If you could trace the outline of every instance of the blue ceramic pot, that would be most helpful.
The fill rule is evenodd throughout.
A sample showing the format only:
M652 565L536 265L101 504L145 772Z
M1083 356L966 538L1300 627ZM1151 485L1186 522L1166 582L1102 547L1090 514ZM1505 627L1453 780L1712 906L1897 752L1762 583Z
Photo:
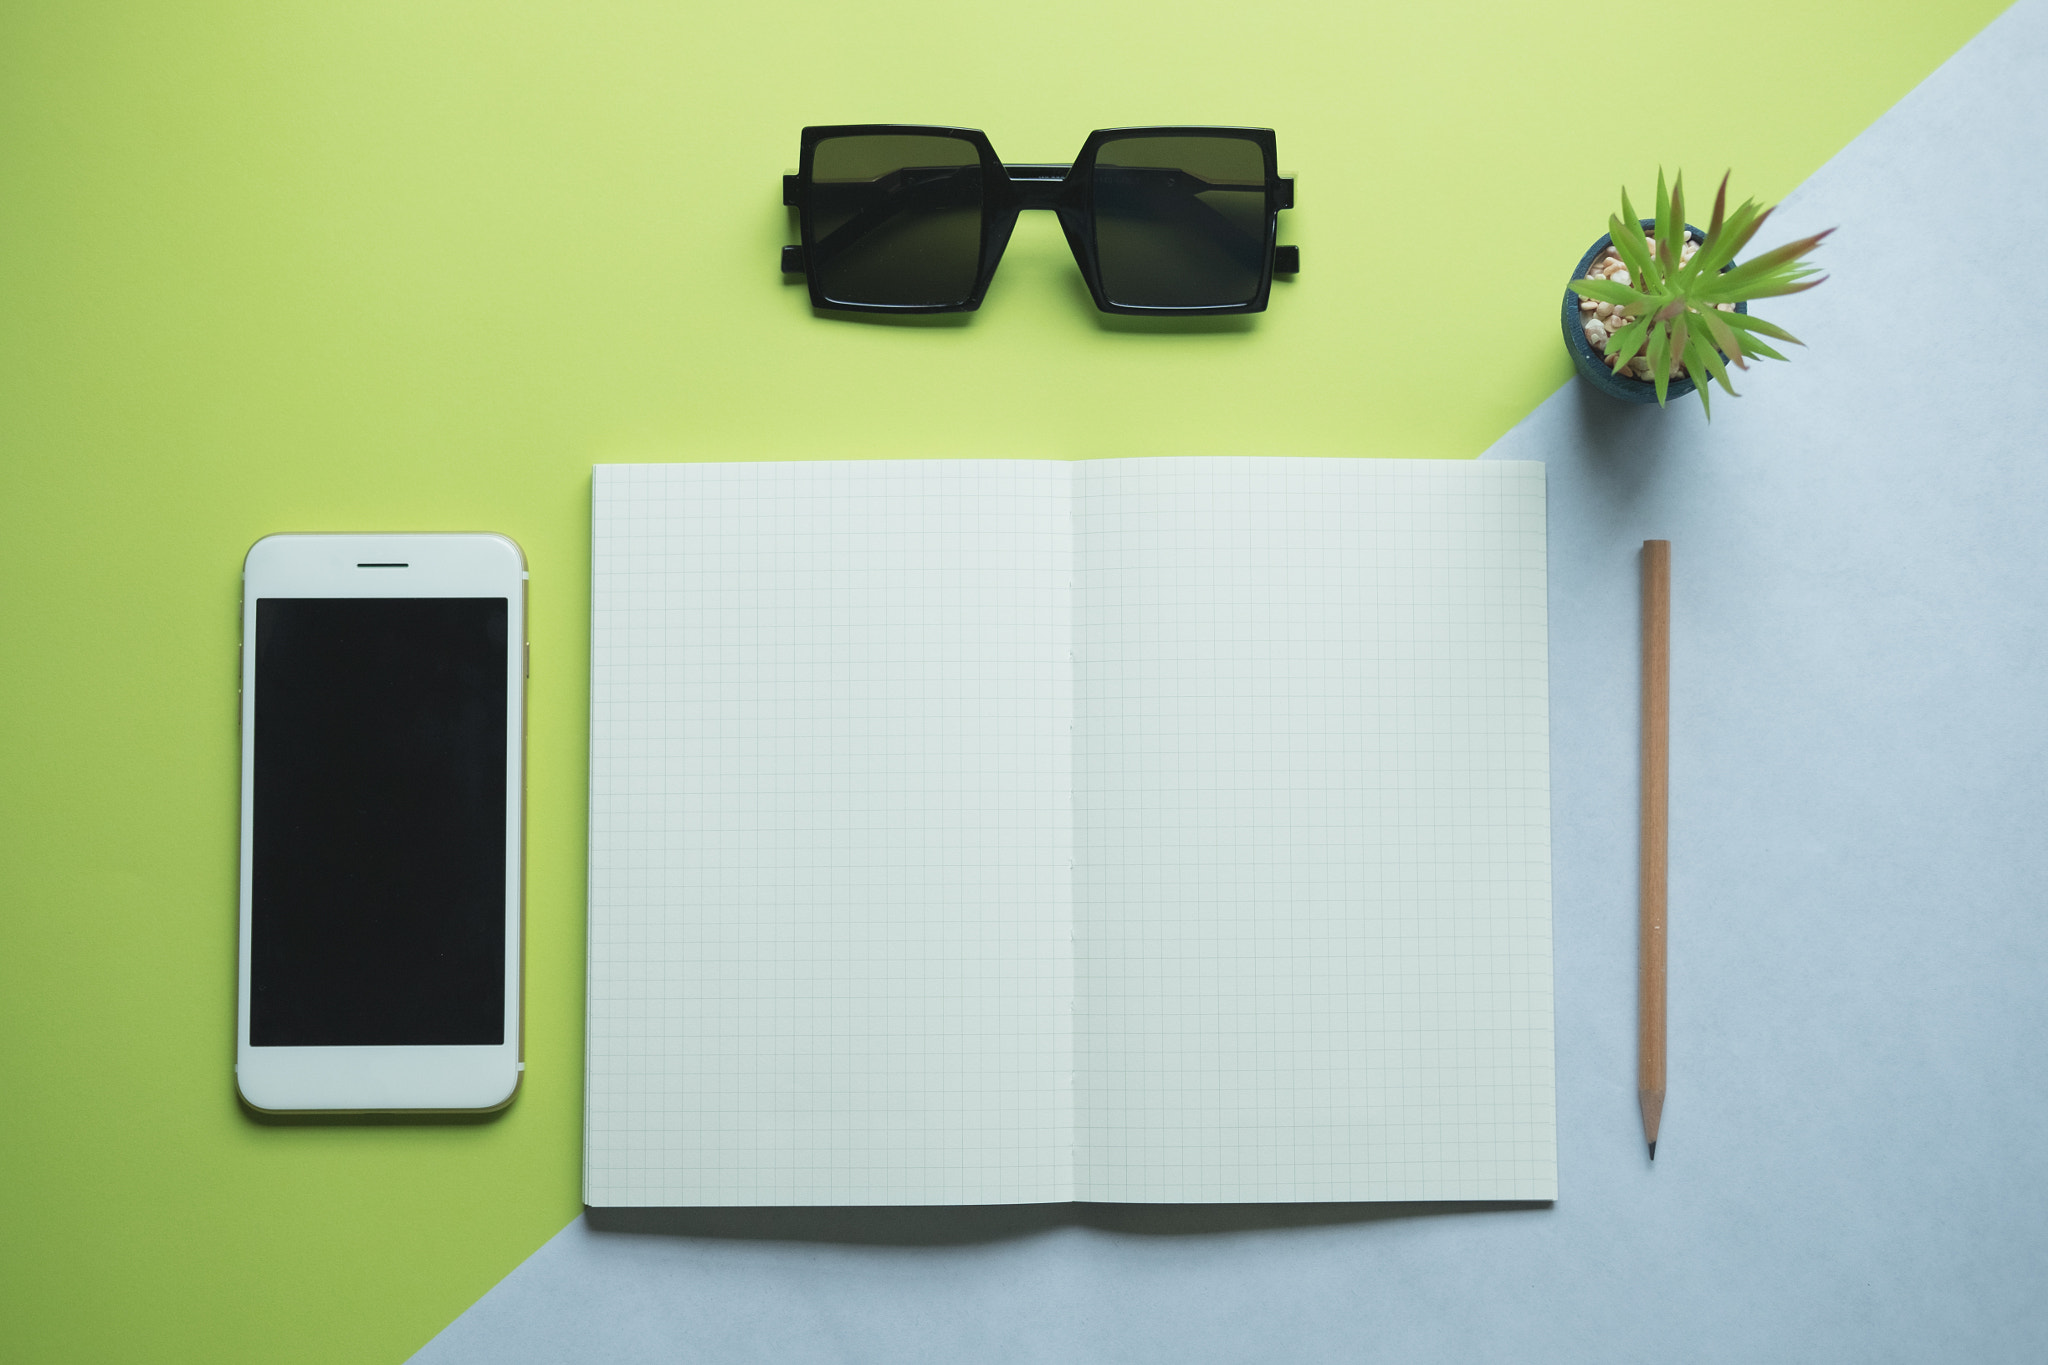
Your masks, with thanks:
M1572 355L1580 377L1597 389L1624 401L1635 403L1655 403L1656 393L1653 382L1615 374L1585 337L1579 296L1568 288L1563 297L1562 327L1566 344ZM1584 278L1589 268L1612 243L1609 233L1601 237L1584 255L1572 275L1573 279ZM1667 401L1691 393L1696 386L1690 378L1674 378L1667 387ZM1706 234L1688 223L1688 232L1696 239L1703 240ZM1654 229L1655 221L1645 219L1640 222L1646 232ZM1738 302L1735 311L1747 314L1747 302Z

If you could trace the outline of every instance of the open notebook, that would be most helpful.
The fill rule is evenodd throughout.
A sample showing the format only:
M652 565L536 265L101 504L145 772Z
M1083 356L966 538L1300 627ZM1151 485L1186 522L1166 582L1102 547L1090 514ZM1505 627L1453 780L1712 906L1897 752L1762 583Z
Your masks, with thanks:
M595 470L586 1199L591 1206L976 1204L1009 1202L1552 1199L1555 1188L1549 869L1544 483L1540 464L1283 458L1159 458L1064 462L981 460L598 466Z

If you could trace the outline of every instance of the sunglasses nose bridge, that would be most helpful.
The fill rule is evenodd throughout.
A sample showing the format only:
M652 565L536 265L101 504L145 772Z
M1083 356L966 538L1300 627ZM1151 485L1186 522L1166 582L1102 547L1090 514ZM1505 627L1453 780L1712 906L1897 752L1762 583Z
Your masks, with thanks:
M1071 166L1066 164L1006 164L1003 169L1018 197L1019 209L1055 209L1058 205L1059 195Z

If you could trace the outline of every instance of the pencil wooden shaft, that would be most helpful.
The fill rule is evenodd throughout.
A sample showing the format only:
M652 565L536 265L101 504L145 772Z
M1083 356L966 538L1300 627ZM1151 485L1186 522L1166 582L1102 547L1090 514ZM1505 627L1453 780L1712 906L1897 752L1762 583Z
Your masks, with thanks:
M1666 955L1669 721L1670 543L1653 539L1644 543L1642 558L1642 720L1639 879L1639 966L1638 1083L1645 1138L1654 1157L1666 1087Z

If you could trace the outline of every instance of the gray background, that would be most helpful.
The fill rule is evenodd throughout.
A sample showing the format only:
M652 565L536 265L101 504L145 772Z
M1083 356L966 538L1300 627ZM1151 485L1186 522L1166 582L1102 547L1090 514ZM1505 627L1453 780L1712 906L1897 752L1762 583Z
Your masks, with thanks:
M1575 383L1557 393L1489 453L1549 463L1560 1201L1538 1206L1027 1207L1018 1209L680 1212L578 1219L422 1351L417 1361L938 1360L2039 1360L2048 1357L2047 991L2048 801L2048 462L2048 0L2022 0L1789 199L1758 243L1842 225L1820 254L1831 283L1760 310L1809 342L1789 366L1760 367L1708 425L1693 398L1664 410L1626 411ZM1674 541L1671 1090L1658 1162L1644 1160L1633 1095L1637 555L1646 536Z

